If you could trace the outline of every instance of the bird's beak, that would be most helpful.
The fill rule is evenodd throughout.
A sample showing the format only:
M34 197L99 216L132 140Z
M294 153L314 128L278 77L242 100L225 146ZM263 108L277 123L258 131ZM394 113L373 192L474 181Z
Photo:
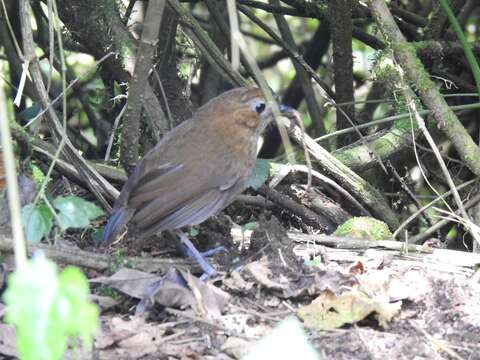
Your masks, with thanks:
M279 108L281 113L283 114L286 113L291 113L295 111L296 111L296 110L289 106L288 105L280 104Z
M282 104L280 104L279 109L282 115L290 119L291 121L292 119L294 123L297 123L301 121L300 113L295 109L289 106Z
M301 120L300 113L295 109L289 106L283 104L279 104L280 115L288 119L291 125L283 124L288 127L298 125ZM273 117L273 113L271 109L272 108L268 108L268 112L263 116L263 120L262 124L259 128L261 133L269 124L272 124Z

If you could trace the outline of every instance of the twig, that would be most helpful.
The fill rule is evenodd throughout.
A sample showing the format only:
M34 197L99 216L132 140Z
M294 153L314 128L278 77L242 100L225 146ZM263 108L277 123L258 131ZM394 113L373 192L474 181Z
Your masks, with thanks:
M303 67L297 62L293 60L293 64L295 68L297 77L300 82L309 113L313 122L317 123L321 123L322 121L321 111L315 97L315 95L309 76ZM286 43L298 52L298 49L295 43L293 36L287 23L283 16L279 14L274 15L278 27ZM311 187L312 178L311 169L312 168L309 154L302 140L302 145L304 149L305 159L308 169L307 190ZM279 0L270 0L272 4L279 6ZM304 132L303 124L300 120L299 124Z
M284 41L261 20L252 12L246 7L239 4L238 9L263 30L277 42L280 47L284 48L288 52L290 57L299 63L305 70L318 84L328 96L330 99L334 99L334 94L328 86L305 61L301 55L293 49Z
M349 201L351 205L355 206L363 215L367 216L371 216L370 212L365 209L354 197L339 184L333 180L314 170L311 170L312 175L324 183L333 187L337 191L341 194ZM294 171L305 172L309 171L305 165L295 165L291 167Z
M28 244L28 255L32 255L35 251L40 250L49 258L57 262L64 264L69 264L92 269L103 271L114 266L128 266L140 270L150 272L155 272L159 271L163 273L175 266L176 267L193 272L200 270L196 263L185 259L178 259L174 258L168 259L137 257L126 257L120 260L117 255L101 254L97 252L92 252L70 247L53 246L41 244ZM0 228L0 251L5 252L11 252L13 249L12 243L13 239L7 235L6 229Z
M119 113L116 117L111 131L107 148L104 159L105 163L109 161L110 155L114 140L116 131L118 127L120 120L122 117L126 109L126 105L124 105Z
M240 62L240 50L239 45L236 40L234 35L234 31L231 31L230 35L230 39L231 55L232 68L237 71L239 70ZM230 23L230 28L236 31L239 30L238 14L235 5L234 7L234 2L227 2L227 7L228 15Z
M449 5L447 0L439 0L440 5L442 9L447 17L455 33L459 39L462 45L467 60L471 68L471 70L475 80L478 95L480 96L480 68L478 63L467 39L458 21Z
M259 86L264 94L267 105L272 111L273 116L278 128L282 141L284 145L287 158L290 163L294 163L295 161L291 143L286 130L284 126L279 119L280 117L280 113L278 105L273 94L255 60L249 51L245 40L242 34L238 28L237 29L231 28L232 36L238 44L252 71ZM227 0L227 5L235 10L230 12L236 12L235 1L233 0Z
M305 205L300 204L286 195L279 192L264 185L257 190L260 194L267 198L278 205L282 208L289 211L294 214L301 218L305 224L316 227L322 231L333 231L331 222L322 215L316 213L304 206Z
M6 23L17 54L20 58L23 58L23 55L21 49L19 45L12 27L11 24L7 10L5 4L5 0L1 0L2 8L5 17L5 21Z
M248 82L241 75L241 74L234 70L228 61L226 61L223 55L215 44L189 12L176 0L168 0L169 4L179 17L184 27L184 30L192 40L200 49L208 62L229 82L238 86L245 86Z
M434 225L422 233L418 234L409 238L410 242L415 243L419 243L428 238L440 229L448 224L454 220L452 219L444 219L440 221L439 221ZM475 205L480 202L480 195L477 195L469 200L464 204L464 208L467 209L467 210Z
M152 71L158 84L158 86L161 92L168 118L168 126L171 131L174 122L173 117L170 108L166 93L161 79L155 66L152 70Z
M358 239L345 237L341 237L322 234L317 234L313 235L300 233L288 232L287 235L293 241L310 244L314 243L341 249L360 249L381 248L393 250L404 251L419 253L431 253L434 251L430 248L427 248L419 245L407 244L404 242L389 240L380 240Z
M413 220L423 212L432 206L439 201L443 200L446 197L451 195L452 194L452 190L450 190L439 196L427 204L418 209L417 211L412 214L397 228L393 234L394 238ZM462 189L467 186L472 185L477 181L477 179L473 179L471 180L466 182L460 185L456 186L457 191L461 190Z
M408 107L413 113L412 117L414 118L423 135L432 149L436 159L451 191L460 212L465 221L464 225L478 244L480 245L480 234L477 229L479 227L474 226L473 222L467 213L463 205L462 199L461 199L455 184L433 138L427 128L424 120L417 112L415 103L411 95L411 91L407 87L404 93ZM438 196L438 192L429 184L432 189ZM428 184L428 179L424 176L426 180ZM448 204L446 204L447 208ZM413 125L412 130L413 132Z
M400 175L397 170L393 165L389 159L386 164L387 166L390 170L390 172L400 185L400 186L404 191L413 203L417 208L419 210L422 206L419 200L414 193L409 187L404 179ZM424 212L420 212L421 216L424 218L428 225L428 226L432 226L433 225L433 221L430 216L430 215Z
M44 192L56 162L66 143L68 137L66 132L67 126L67 100L66 96L62 96L62 128L63 132L61 135L61 139L59 143L54 156L47 172L33 203L36 204L39 199L44 196ZM54 24L58 19L58 14L55 0L49 0L49 11L51 7L52 13L48 13L53 17L49 19L57 32L58 43L60 56L62 92L66 94L66 66L63 48L62 36L59 27L58 23ZM53 47L51 52L53 55ZM29 19L25 20L29 22Z
M22 225L20 209L20 199L19 195L13 148L8 119L8 115L6 113L7 105L6 107L5 95L3 91L3 87L0 87L0 136L1 140L6 179L10 213L13 235L13 239L10 239L9 245L14 247L15 259L17 269L22 269L25 265L27 260L26 256L25 241Z
M20 17L22 28L22 33L24 44L24 51L30 70L37 97L40 101L43 107L47 110L49 123L50 128L57 141L60 141L64 132L63 128L54 110L53 109L44 85L38 61L35 54L33 35L29 17L29 11L30 5L27 0L20 0ZM99 185L112 199L117 190L103 178L100 174L90 167L86 161L81 157L73 146L68 138L66 138L64 152L66 157L75 165L82 174L87 182L89 188L106 209L111 209L109 204L98 189ZM91 181L90 176L95 181Z
M146 11L140 43L138 47L133 75L130 80L125 115L125 119L122 131L122 143L120 159L125 169L130 173L138 161L139 153L140 123L140 118L142 110L142 100L145 89L145 85L148 81L150 69L152 65L152 60L158 40L158 36L164 9L166 4L166 0L149 2Z
M412 45L408 43L398 28L386 4L383 0L367 0L368 4L373 16L378 23L386 38L390 40L396 59L401 65L406 77L407 81L415 84L418 93L425 106L432 110L432 114L440 128L454 145L461 158L475 175L480 176L480 149L475 143L467 131L450 108L439 92L435 84L431 81L427 72L417 57Z
M315 142L308 134L304 134L298 126L292 124L290 120L286 118L282 118L286 123L290 133L297 143L301 143L304 135L305 145L310 153L323 168L333 177L346 188L348 192L356 197L361 203L365 204L374 215L387 223L391 229L395 229L398 225L397 215L391 210L382 194L378 190L347 167L338 160L331 154Z
M407 113L406 114L402 114L385 117L381 119L371 121L367 123L358 125L355 127L358 129L362 129L387 123L402 119L409 118L411 114ZM357 131L353 127L352 128L342 129L322 136L314 139L314 141L321 142L325 141L328 139L347 133ZM476 109L480 108L480 102L478 103L469 104L463 105L455 105L449 107L453 111L457 111L469 109ZM433 112L433 110L418 110L419 115L425 115L429 114Z

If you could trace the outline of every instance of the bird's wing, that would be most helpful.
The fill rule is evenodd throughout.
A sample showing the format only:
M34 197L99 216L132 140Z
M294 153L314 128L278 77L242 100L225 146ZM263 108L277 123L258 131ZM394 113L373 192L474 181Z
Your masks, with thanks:
M124 190L129 195L124 195L123 205L135 209L132 220L139 229L146 235L158 231L170 229L176 229L186 225L194 225L203 221L217 212L229 203L231 198L241 191L245 175L239 172L234 165L227 170L207 164L203 167L198 165L206 162L200 158L202 152L198 150L197 155L193 154L179 162L167 162L159 164L159 158L152 159L147 157L139 164L138 168L129 181ZM173 158L165 155L165 161Z
M148 223L148 227L142 226L142 218L139 219L139 224L142 230L144 236L148 236L154 233L165 230L177 229L187 225L195 225L202 222L220 210L225 204L226 199L231 195L227 192L216 189L212 189L190 199L171 211L165 216L153 216ZM149 204L149 208L157 206L162 208L161 199L156 199Z

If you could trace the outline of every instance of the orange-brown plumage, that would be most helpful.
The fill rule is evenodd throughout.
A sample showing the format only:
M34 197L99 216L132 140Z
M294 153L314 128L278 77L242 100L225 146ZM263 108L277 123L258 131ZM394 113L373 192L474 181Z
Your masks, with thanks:
M232 202L236 195L243 191L247 180L253 169L256 157L258 137L272 117L270 109L266 107L263 95L258 88L244 87L228 91L213 99L197 110L193 117L171 131L151 150L138 163L135 170L129 178L115 204L113 213L105 229L104 241L108 243L116 238L123 230L126 224L130 222L138 229L141 235L148 236L156 232L166 230L175 230L187 225L196 225L213 215Z

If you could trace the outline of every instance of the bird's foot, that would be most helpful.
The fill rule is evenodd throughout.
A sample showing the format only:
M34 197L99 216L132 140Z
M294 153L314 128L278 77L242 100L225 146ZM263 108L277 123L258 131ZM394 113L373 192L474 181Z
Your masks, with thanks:
M210 256L221 251L226 251L226 249L222 247L218 247L210 250L204 253L200 253L191 242L188 238L183 232L178 231L176 232L179 237L186 254L190 257L194 259L199 264L202 269L204 273L200 278L201 280L205 281L209 279L210 277L214 277L218 272L205 260L204 256Z
M203 257L210 257L222 252L228 253L228 250L223 246L220 246L213 248L206 251L202 252L199 251L199 254ZM194 257L193 253L191 252L189 248L182 243L182 245L184 245L183 249L184 255L190 257Z

